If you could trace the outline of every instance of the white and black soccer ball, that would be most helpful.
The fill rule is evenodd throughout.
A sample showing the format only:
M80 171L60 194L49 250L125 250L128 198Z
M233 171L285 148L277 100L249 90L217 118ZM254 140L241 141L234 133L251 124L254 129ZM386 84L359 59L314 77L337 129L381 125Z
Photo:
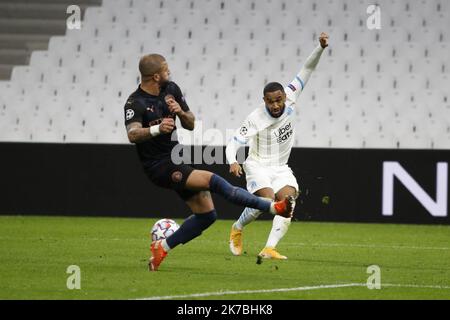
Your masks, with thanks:
M171 235L180 228L179 227L179 226L174 220L170 219L161 219L154 224L151 230L151 237L152 241L162 240L165 239Z

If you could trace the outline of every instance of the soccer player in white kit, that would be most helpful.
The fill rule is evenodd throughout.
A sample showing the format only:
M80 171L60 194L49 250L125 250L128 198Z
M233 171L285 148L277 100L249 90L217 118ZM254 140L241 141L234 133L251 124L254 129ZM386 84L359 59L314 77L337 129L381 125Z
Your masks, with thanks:
M296 179L287 163L294 141L294 122L293 116L297 99L307 83L313 71L317 65L324 50L328 45L328 36L325 32L320 34L319 44L307 59L304 65L293 81L285 89L281 84L274 82L267 84L264 89L264 102L246 118L226 147L226 154L227 160L230 165L230 173L237 177L241 177L242 169L236 159L236 154L239 147L249 144L249 154L243 165L246 176L248 191L258 196L271 199L283 199L287 196L297 197L299 189ZM259 253L259 257L270 259L288 259L276 250L277 245L288 229L291 219L276 215L273 220L273 225L264 249ZM230 250L235 255L241 255L243 250L242 237L243 228L258 217L262 212L256 209L245 208L238 220L232 226L230 236Z

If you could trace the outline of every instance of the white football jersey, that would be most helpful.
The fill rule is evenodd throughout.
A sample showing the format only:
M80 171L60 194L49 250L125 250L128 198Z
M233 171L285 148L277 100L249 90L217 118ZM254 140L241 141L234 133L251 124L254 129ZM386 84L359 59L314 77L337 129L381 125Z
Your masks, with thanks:
M246 161L256 161L261 164L271 166L278 166L286 164L288 161L294 141L295 132L294 121L295 96L290 88L284 88L287 96L284 112L280 117L274 118L266 108L265 104L262 104L247 117L239 129L235 133L234 139L242 145L249 144L249 154Z
M287 164L294 143L295 131L294 111L298 97L303 90L317 64L324 49L318 45L307 59L305 64L292 82L288 86L284 88L287 98L285 105L284 113L278 118L274 118L266 108L265 104L262 104L247 117L239 129L237 129L234 136L227 146L227 160L230 164L236 162L236 153L239 146L249 144L249 155L246 161L255 161L262 165L273 166L281 166Z

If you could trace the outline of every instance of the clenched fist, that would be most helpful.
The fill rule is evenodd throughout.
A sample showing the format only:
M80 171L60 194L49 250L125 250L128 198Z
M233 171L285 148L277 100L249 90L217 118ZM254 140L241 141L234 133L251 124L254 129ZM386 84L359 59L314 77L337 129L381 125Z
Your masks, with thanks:
M229 172L233 175L237 177L239 177L243 174L241 166L236 162L230 165L230 170Z
M175 122L173 118L164 118L159 126L160 132L162 134L166 134L170 133L174 130L175 126Z
M324 48L328 47L328 41L329 37L327 33L323 32L320 35L319 39L321 47Z
M177 114L177 115L183 112L180 105L179 104L172 95L167 95L165 98L165 100L168 106L169 110L172 114Z

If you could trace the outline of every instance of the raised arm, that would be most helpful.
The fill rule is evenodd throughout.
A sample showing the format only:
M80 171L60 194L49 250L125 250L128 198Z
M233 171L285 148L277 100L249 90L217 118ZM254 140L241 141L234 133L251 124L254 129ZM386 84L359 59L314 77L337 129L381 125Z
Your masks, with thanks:
M287 93L291 93L295 96L293 98L295 101L303 90L309 80L312 73L315 69L325 48L328 46L328 40L329 36L325 33L321 33L319 39L320 45L318 45L307 59L304 64L300 71L292 82L288 85L286 89Z

